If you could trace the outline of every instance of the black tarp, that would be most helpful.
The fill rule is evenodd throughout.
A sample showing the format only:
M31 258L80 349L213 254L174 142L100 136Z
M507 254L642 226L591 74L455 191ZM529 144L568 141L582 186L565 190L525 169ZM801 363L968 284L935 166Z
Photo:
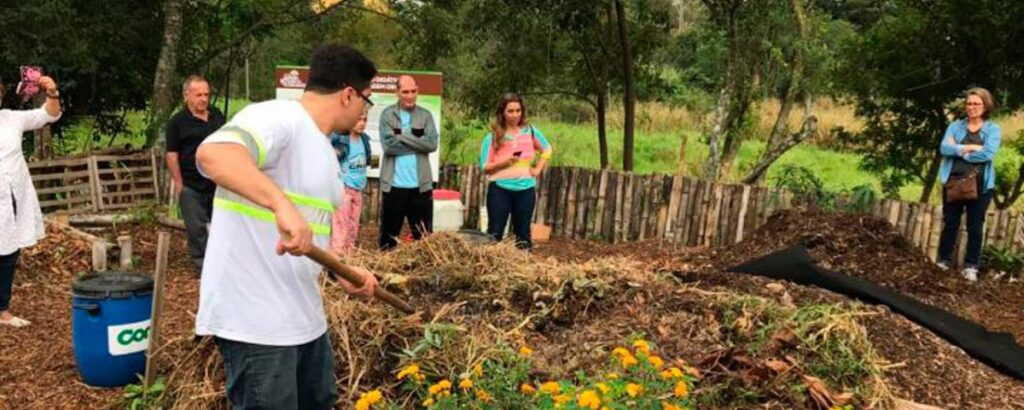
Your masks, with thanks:
M884 305L962 349L972 357L1011 377L1024 381L1024 350L1010 334L991 332L975 323L944 310L923 303L893 290L853 276L829 271L817 266L804 245L796 245L775 253L752 260L730 269L734 272L750 274L822 288L858 299L866 303ZM1007 305L1007 309L1018 308Z

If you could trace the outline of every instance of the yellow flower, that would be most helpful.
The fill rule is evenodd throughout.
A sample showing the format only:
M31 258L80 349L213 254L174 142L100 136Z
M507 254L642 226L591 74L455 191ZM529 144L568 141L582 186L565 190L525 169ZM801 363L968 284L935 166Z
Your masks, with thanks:
M474 374L478 377L482 377L483 375L483 368L482 363L479 363L474 366L473 370Z
M662 402L662 410L680 410L682 409L678 406L674 404L667 402Z
M599 383L595 386L601 391L602 394L607 394L612 389L605 383Z
M483 402L488 402L491 400L491 396L484 390L480 389L475 390L476 397L477 399Z
M438 395L449 391L452 386L451 382L445 379L429 387L428 390L431 395Z
M676 396L680 398L685 398L688 392L688 388L685 381L678 381L675 386L673 391Z
M588 408L594 410L599 409L601 402L599 397L595 391L591 390L585 390L578 396L577 401L578 405L582 408Z
M425 407L430 407L433 403L434 405L434 399L432 398L428 398L422 402L422 405Z
M372 407L371 406L367 401L363 399L358 399L355 405L355 409L358 410L368 410Z
M621 363L624 368L628 368L639 363L635 356L631 355L629 355L621 358Z
M530 357L533 352L533 350L527 346L526 347L525 345L520 347L518 351L520 355L524 356L525 357Z
M679 378L683 378L684 374L678 367L672 367L660 373L663 379Z
M657 369L659 369L664 366L664 361L658 356L649 356L648 360L653 367Z
M421 373L417 373L410 377L413 379L418 383L423 383L425 380L425 375L424 375Z
M555 394L560 392L560 387L558 383L553 381L549 381L541 384L540 387L540 391L544 393Z
M610 379L611 380L615 380L619 378L619 376L617 373L613 372L606 374L606 378Z
M536 393L536 389L531 385L526 383L522 383L520 387L520 392L524 394L528 394L532 395L532 394Z
M410 364L410 365L401 370L396 376L398 380L401 380L408 376L416 376L420 371L420 367L416 364Z
M563 405L571 400L571 397L567 395L563 394L559 394L555 396L554 395L553 399L556 406L560 406Z
M355 408L358 410L368 410L375 404L379 402L383 399L382 393L378 390L374 390L369 392L361 394L359 398L356 403Z
M631 354L628 350L622 347L617 347L612 351L612 355L619 357L630 356Z
M644 389L642 385L633 383L629 383L626 387L627 394L631 397L635 397L642 393Z
M473 387L473 383L471 379L466 378L461 380L459 384L459 388L465 390L469 389Z
M633 343L633 347L638 351L636 352L641 352L645 355L650 355L650 347L648 343L641 339L637 340Z

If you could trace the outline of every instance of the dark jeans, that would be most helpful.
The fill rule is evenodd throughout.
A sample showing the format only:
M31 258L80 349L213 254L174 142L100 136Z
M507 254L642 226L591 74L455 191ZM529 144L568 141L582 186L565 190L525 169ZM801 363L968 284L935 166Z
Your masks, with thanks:
M12 293L14 274L17 266L20 250L11 254L0 256L0 312L9 310Z
M335 382L333 354L327 332L314 341L299 346L269 346L252 344L216 338L216 343L223 358L227 379L227 394L235 410L248 409L286 410L331 409L337 399Z
M206 193L184 186L179 197L179 205L182 217L185 224L189 248L189 254L197 269L201 274L209 231L208 226L211 220L214 195L210 193Z
M518 191L505 189L492 182L488 187L486 202L488 219L487 233L499 241L502 239L506 225L511 215L512 230L516 238L517 247L524 249L532 249L532 243L530 230L532 218L536 203L536 197L535 188Z
M980 264L985 217L988 208L993 196L993 190L985 191L977 200L954 203L946 202L945 192L943 189L943 226L940 239L938 261L949 262L953 261L954 246L957 240L962 214L966 211L967 215L966 228L968 235L966 253L964 261L964 266L978 268Z
M384 250L393 249L397 244L397 238L400 234L403 223L407 220L415 240L419 240L432 231L433 207L433 200L432 189L421 193L418 188L398 188L392 187L390 192L384 192L382 198L380 226L379 249Z

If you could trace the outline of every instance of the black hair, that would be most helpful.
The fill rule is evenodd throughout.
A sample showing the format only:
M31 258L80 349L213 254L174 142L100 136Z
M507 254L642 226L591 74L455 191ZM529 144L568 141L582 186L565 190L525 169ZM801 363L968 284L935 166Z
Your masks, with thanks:
M340 44L326 44L317 48L311 61L308 81L304 90L324 94L336 93L349 85L359 91L368 88L377 71L375 64L359 51L349 46Z

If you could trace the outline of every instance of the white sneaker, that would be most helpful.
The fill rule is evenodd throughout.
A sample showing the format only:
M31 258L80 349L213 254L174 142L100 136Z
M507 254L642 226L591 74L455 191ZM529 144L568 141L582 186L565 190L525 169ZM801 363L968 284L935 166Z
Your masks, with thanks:
M977 280L978 269L973 267L966 267L961 272L962 276L969 282L976 282Z
M945 271L949 270L949 262L944 261L940 261L935 264L943 271Z

